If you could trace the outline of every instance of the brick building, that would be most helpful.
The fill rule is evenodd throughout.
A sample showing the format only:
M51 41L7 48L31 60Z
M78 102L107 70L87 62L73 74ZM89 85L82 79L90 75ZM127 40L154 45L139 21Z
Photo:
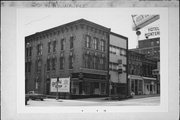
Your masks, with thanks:
M138 42L138 48L134 49L132 49L132 50L142 54L145 54L147 58L155 59L155 60L159 61L160 59L160 38L158 37L156 38L155 38L140 40Z
M111 32L110 37L109 54L110 54L109 59L109 65L110 83L111 95L127 95L127 86L128 88L127 84L128 72L127 68L128 70L128 54L127 56L128 50L128 38L118 34Z
M156 61L157 63L157 65L156 70L155 68L152 72L152 75L157 78L157 92L160 93L160 37L158 37L154 38L141 40L138 41L138 48L134 49L132 49L130 50L135 51L141 54L144 54L146 58L152 59Z
M137 52L129 50L128 55L128 67L129 73L128 77L129 81L129 92L133 92L132 91L136 94L134 95L145 94L156 94L157 92L157 78L153 76L152 71L155 69L157 69L157 61L153 59L147 58L146 57L144 54L141 54Z
M41 93L48 95L52 95L56 94L50 91L50 82L51 78L64 78L71 77L70 93L62 93L60 94L65 94L65 96L69 96L73 97L78 96L104 96L108 95L108 89L109 61L109 47L108 49L109 41L110 29L92 22L82 19L81 19L57 27L40 32L34 34L26 37L25 38L25 84L26 92L31 90L35 90Z

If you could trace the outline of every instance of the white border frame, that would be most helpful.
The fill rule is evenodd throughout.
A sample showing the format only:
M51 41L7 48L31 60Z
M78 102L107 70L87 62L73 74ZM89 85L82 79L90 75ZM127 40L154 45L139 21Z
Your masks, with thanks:
M22 66L22 63L24 63L24 44L22 35L23 29L21 24L20 26L21 20L17 18L17 40L17 92L17 112L20 113L82 113L82 109L84 113L97 113L97 110L104 113L104 110L106 110L106 113L109 112L115 113L120 112L168 112L168 73L168 22L168 9L166 8L108 8L106 9L124 10L128 10L132 11L131 14L159 14L160 16L160 28L161 32L160 39L160 67L161 71L160 72L161 85L160 105L158 106L106 106L86 106L80 107L82 106L72 107L68 107L70 106L64 107L53 107L55 106L49 107L33 107L25 106L24 102L25 98L25 93L24 95L25 86L24 88L25 82L25 75L21 73L24 73L24 64ZM17 14L18 14L21 9L17 9ZM92 9L90 8L84 8L87 9ZM105 9L107 8L102 8Z
M64 120L90 120L94 119L99 120L117 120L121 119L126 120L175 120L179 119L179 9L178 5L170 4L171 2L164 1L164 2L160 1L153 4L154 2L142 2L138 2L135 6L140 7L144 5L147 7L155 5L158 10L158 6L164 6L168 11L168 36L169 34L168 41L168 69L169 67L168 74L168 89L168 104L168 112L126 112L120 113L122 112L110 113L111 112L103 113L98 113L100 112L94 113L55 113L45 114L41 113L35 114L37 113L30 113L26 114L17 112L17 73L17 54L15 50L17 49L17 41L16 37L17 29L16 31L17 26L17 22L16 20L17 16L16 9L22 7L30 7L29 4L24 5L24 6L17 4L9 6L2 7L1 12L1 28L2 26L1 33L2 31L1 38L1 97L1 118L4 120L41 120L39 119L48 120L52 119L57 120L61 119ZM126 7L130 4L124 4L120 2L113 2L116 3L112 6L109 3L108 5L102 4L98 4L90 2L91 3L84 6L94 7L98 7L96 6L102 7L119 7L124 6ZM166 2L168 4L162 4ZM129 6L134 6L134 4ZM171 8L174 6L176 8Z

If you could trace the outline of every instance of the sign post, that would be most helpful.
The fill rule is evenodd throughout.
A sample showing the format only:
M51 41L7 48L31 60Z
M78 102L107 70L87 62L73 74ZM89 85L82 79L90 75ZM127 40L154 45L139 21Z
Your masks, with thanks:
M56 100L60 99L59 98L58 89L59 77L57 77L56 88L57 88L56 95Z

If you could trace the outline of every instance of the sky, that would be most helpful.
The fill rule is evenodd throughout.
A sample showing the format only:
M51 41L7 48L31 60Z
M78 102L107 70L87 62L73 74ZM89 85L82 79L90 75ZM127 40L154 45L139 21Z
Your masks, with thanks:
M18 12L18 19L17 17L18 22L22 25L24 37L32 34L58 26L62 25L66 23L74 21L82 18L96 23L106 27L111 28L111 31L124 36L128 38L129 42L129 46L128 44L129 49L134 48L136 47L137 41L137 37L136 32L132 30L132 25L135 23L133 23L131 15L138 13L138 10L136 13L135 9L119 8L57 8L48 9L46 8L38 8L34 9L31 8L27 9L20 9ZM145 39L144 34L145 31L147 31L147 27L155 25L155 26L159 24L158 21L155 22L142 29L141 30L142 33L139 37L139 39Z

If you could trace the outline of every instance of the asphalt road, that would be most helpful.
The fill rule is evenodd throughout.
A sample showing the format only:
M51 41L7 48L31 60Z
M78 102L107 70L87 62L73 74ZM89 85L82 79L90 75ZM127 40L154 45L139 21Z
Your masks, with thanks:
M106 100L103 98L94 98L78 99L73 100L61 99L58 100L54 99L44 99L44 101L33 100L29 100L27 106L155 106L160 104L160 97L158 96L154 97L141 98L135 99L128 99L119 101L117 100Z

